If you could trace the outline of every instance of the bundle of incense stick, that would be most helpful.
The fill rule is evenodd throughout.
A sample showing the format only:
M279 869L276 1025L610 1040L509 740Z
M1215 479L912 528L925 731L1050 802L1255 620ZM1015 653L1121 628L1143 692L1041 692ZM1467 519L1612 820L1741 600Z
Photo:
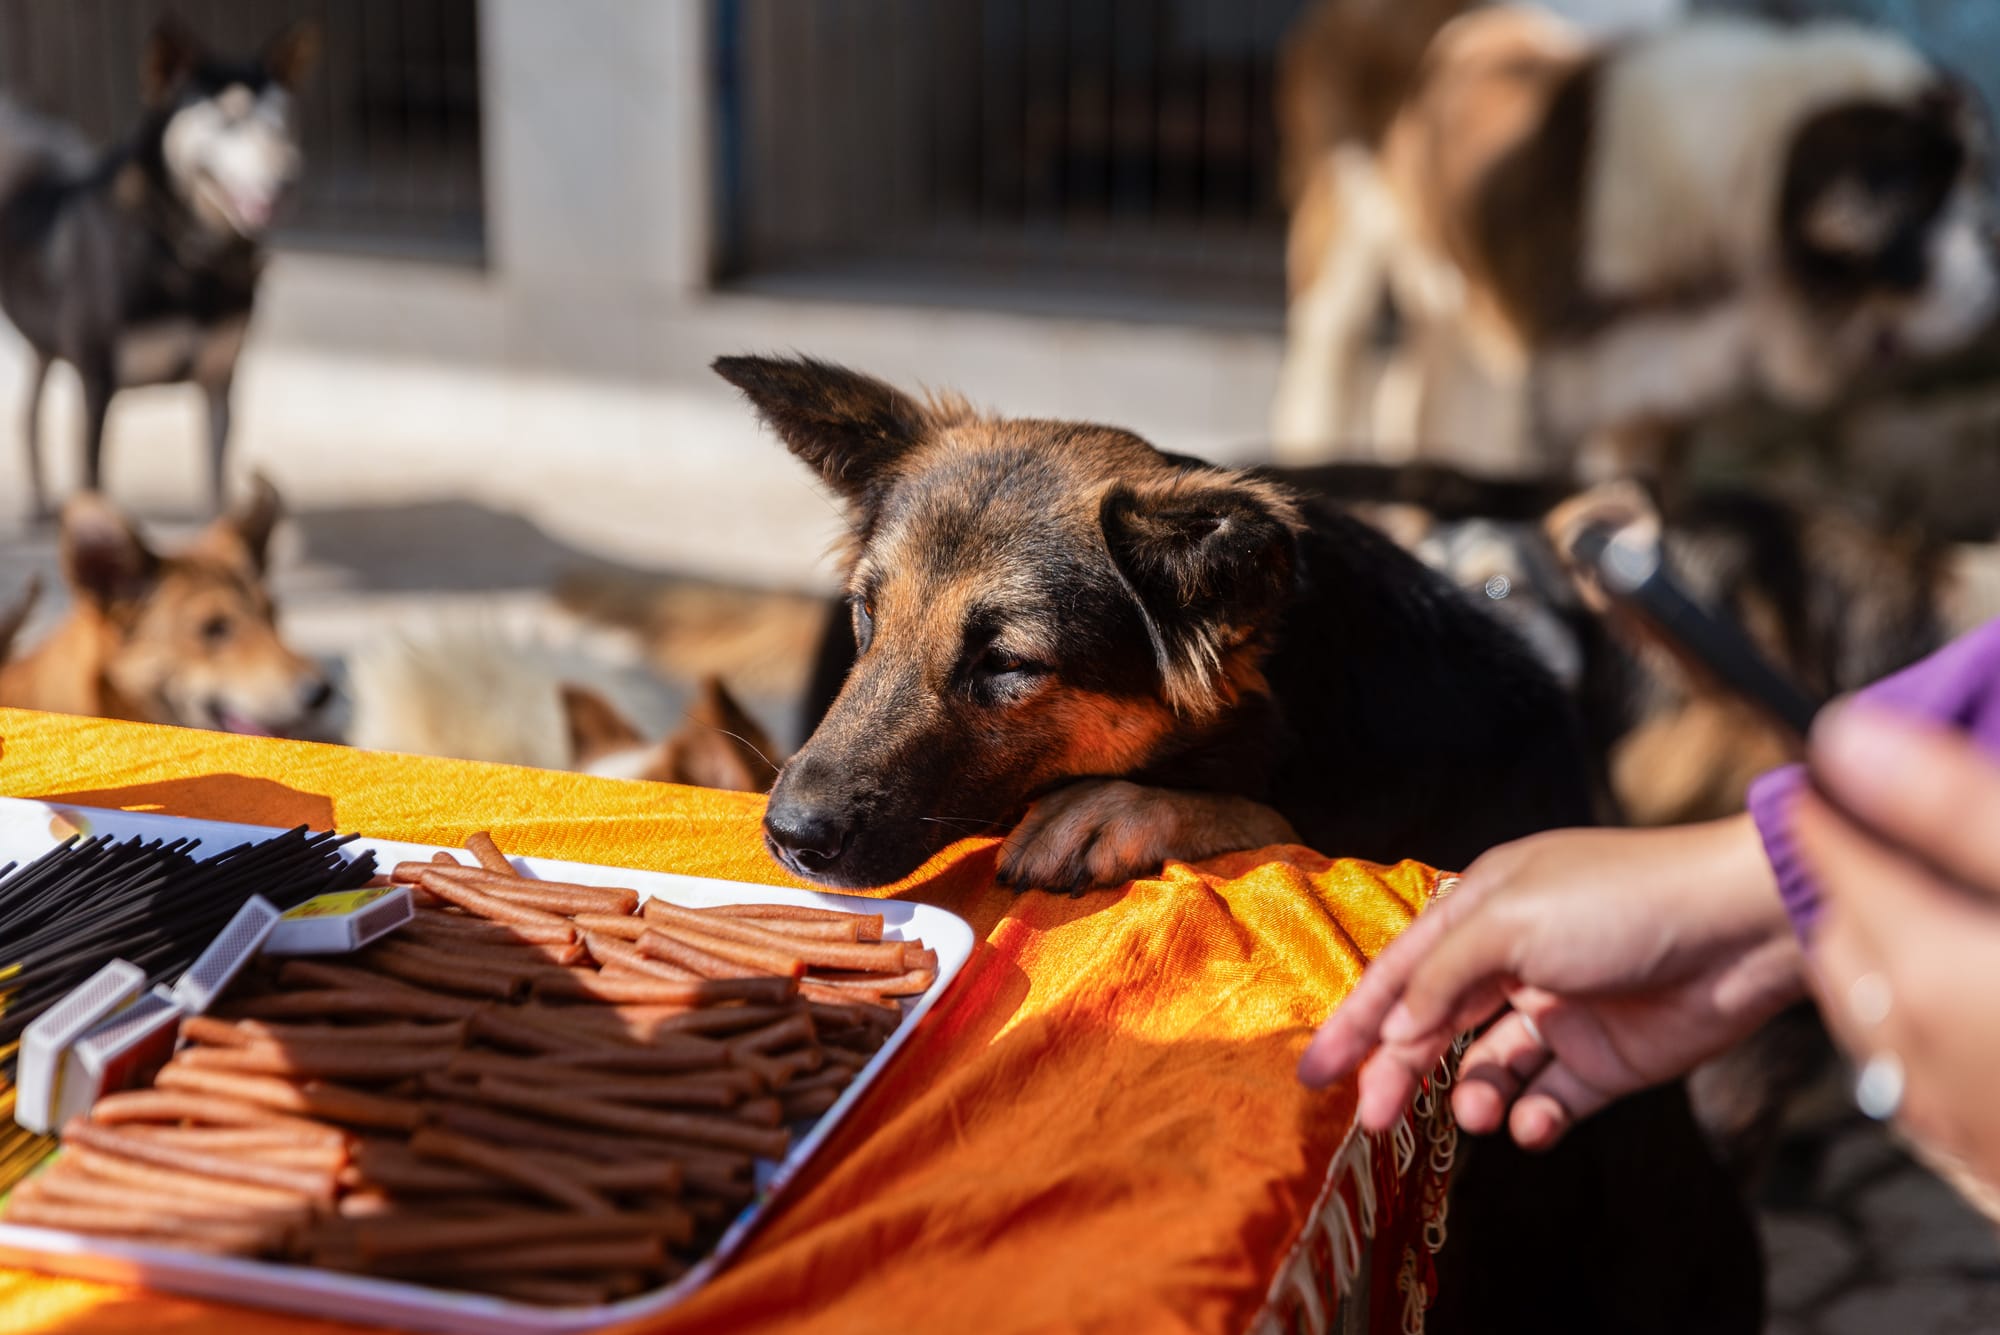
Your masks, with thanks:
M354 836L310 833L304 826L198 859L196 840L125 840L71 838L25 866L0 869L0 923L6 923L4 958L0 958L0 1193L45 1156L54 1142L15 1126L13 1076L21 1033L41 1014L114 958L124 958L146 971L149 983L169 981L187 968L252 894L260 894L283 910L315 895L360 886L376 873L372 853L351 860L338 850Z
M6 1220L226 1254L277 1258L550 1304L600 1304L669 1282L708 1251L754 1194L754 1163L783 1157L795 1132L826 1112L901 1019L901 1002L935 983L937 958L919 942L884 941L882 916L771 904L694 909L641 899L634 890L525 879L485 835L468 842L478 867L449 859L394 868L424 899L412 924L351 957L261 962L237 981L214 1013L185 1022L182 1048L148 1090L110 1095L65 1129L63 1155L10 1197Z

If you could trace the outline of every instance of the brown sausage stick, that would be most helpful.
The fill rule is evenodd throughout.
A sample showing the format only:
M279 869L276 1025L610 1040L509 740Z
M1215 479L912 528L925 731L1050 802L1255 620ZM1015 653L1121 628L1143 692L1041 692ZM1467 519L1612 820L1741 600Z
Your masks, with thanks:
M472 1032L481 1039L504 1048L551 1054L635 1050L630 1047L636 1040L609 1030L580 1025L566 1026L559 1020L552 1023L540 1018L548 1008L536 1006L491 1007L475 1015L471 1022Z
M235 1047L196 1047L182 1051L174 1060L177 1065L188 1068L299 1077L311 1076L373 1080L393 1079L446 1067L455 1050L442 1046L374 1048L361 1043L331 1044L258 1044Z
M657 925L673 925L708 935L798 955L810 966L878 972L901 972L909 966L904 960L908 942L844 943L788 937L748 921L678 907L655 898L643 904L642 914Z
M62 1130L63 1143L163 1168L172 1168L200 1176L282 1189L318 1201L330 1203L333 1197L334 1174L302 1170L164 1146L74 1117Z
M487 1074L534 1083L551 1082L567 1088L582 1082L596 1082L632 1076L632 1069L606 1069L548 1056L532 1057L472 1050L455 1056L446 1070L454 1078L473 1078ZM702 1055L691 1064L635 1068L648 1082L664 1090L707 1088L743 1093L741 1073L724 1066L728 1052L719 1045L711 1045L719 1051L717 1056Z
M611 936L626 940L636 940L648 927L643 919L633 915L594 913L577 913L570 917L580 931Z
M455 903L461 902L439 892L437 886L447 884L484 895L565 912L576 911L615 913L629 913L636 910L640 898L635 890L529 879L510 872L503 875L480 868L405 862L397 865L391 874L396 881L415 882L427 892Z
M66 1204L34 1193L15 1193L6 1212L6 1221L12 1224L143 1240L170 1241L176 1248L220 1255L255 1255L275 1249L285 1239L287 1228L266 1223L228 1223L134 1208L117 1209Z
M491 896L545 911L565 915L580 912L619 914L635 910L638 902L637 891L598 888L569 883L548 882L511 875L499 876L478 868L434 869L428 874L448 878L455 883Z
M454 1132L428 1128L418 1130L410 1142L410 1149L422 1157L444 1160L487 1173L584 1214L611 1214L613 1208L605 1197L569 1177L529 1158L491 1147Z
M856 985L832 986L807 978L799 983L799 996L811 1002L839 1004L851 1004L900 1016L900 1008L896 1002L878 990L864 988Z
M422 1123L422 1107L410 1101L317 1082L296 1085L275 1077L243 1075L194 1069L170 1062L156 1077L157 1088L232 1098L289 1113L299 1113L353 1125L413 1129Z
M738 1000L757 1002L783 1001L793 995L797 985L789 978L704 979L692 982L644 977L606 977L585 969L560 970L537 976L534 989L538 997L577 998L618 1003L659 1003L699 1005Z
M632 973L684 983L716 976L701 973L660 962L629 943L605 934L586 932L584 938L586 947L593 958L605 969L622 969ZM741 977L740 972L726 976Z
M474 1136L618 1164L630 1161L636 1149L631 1138L569 1127L471 1104L439 1103L429 1108L436 1122ZM642 1148L680 1164L689 1188L723 1195L743 1188L753 1168L750 1155L656 1138Z
M821 988L851 987L882 996L899 996L920 995L929 990L937 978L936 967L913 967L900 974L893 975L854 973L837 976L815 975L809 980Z
M419 907L410 925L438 934L496 944L568 945L574 941L575 933L566 922L539 925L496 921L442 908Z
M338 1134L331 1140L303 1139L289 1127L261 1125L227 1126L189 1126L123 1122L122 1128L127 1134L138 1135L166 1144L181 1144L196 1148L250 1152L306 1150L337 1166L346 1161L349 1147ZM316 1129L332 1130L311 1124Z
M441 1023L381 1024L354 1026L272 1024L253 1020L231 1021L198 1014L182 1020L181 1035L190 1042L222 1046L245 1046L267 1044L365 1043L371 1045L456 1046L464 1040L468 1028L463 1021Z
M246 1019L279 1020L303 1017L322 1019L332 1017L379 1017L453 1020L469 1017L483 1004L471 999L391 986L389 979L362 975L370 981L367 987L328 988L297 992L281 992L228 1001L222 1009L230 1016Z
M799 978L805 973L805 962L797 954L742 943L676 926L664 930L656 925L640 936L638 949L652 957L689 970L704 977L721 979L754 976Z
M420 1157L410 1147L399 1141L367 1141L359 1147L354 1162L341 1174L341 1185L361 1189L373 1188L406 1195L466 1195L490 1190L496 1183L496 1175ZM511 1144L504 1151L479 1140L472 1142L489 1152L499 1152L563 1175L581 1185L619 1193L646 1192L671 1196L679 1194L685 1182L681 1163L665 1158L633 1159L627 1155L611 1161Z
M387 941L370 948L357 959L362 967L406 981L440 989L510 1001L525 995L531 974L540 966L536 964L489 966L484 960L436 952L405 942Z
M161 1195L286 1216L311 1214L316 1197L287 1188L219 1178L107 1153L76 1142L66 1146L54 1172L78 1174L108 1182L138 1193Z
M490 936L463 933L455 927L441 929L435 921L420 917L398 931L395 940L435 951L445 952L465 960L493 966L508 965L519 967L566 966L582 961L587 955L576 941L541 943L501 934Z
M201 1151L235 1154L269 1163L337 1174L348 1162L348 1152L344 1146L253 1141L248 1143L232 1138L241 1135L237 1129L190 1128L138 1125L124 1127L124 1133L170 1148L189 1148ZM214 1138L218 1130L222 1139Z
M862 935L864 924L857 919L845 921L823 920L803 920L788 918L757 918L747 920L764 929L789 938L841 943L852 943L878 940L880 936L866 938ZM723 917L732 917L736 915L718 914Z
M470 1219L407 1218L360 1221L353 1225L353 1242L362 1259L377 1260L443 1255L544 1244L604 1243L623 1238L661 1239L678 1246L693 1240L692 1218L679 1206L662 1206L652 1210L592 1215L531 1210L504 1211Z
M570 1122L688 1141L742 1151L775 1160L783 1157L791 1142L786 1132L748 1126L727 1118L635 1108L597 1100L571 1098L559 1088L545 1089L487 1076L478 1080L477 1091L489 1101Z
M234 1098L156 1089L117 1092L100 1098L91 1111L92 1122L110 1127L125 1123L176 1123L187 1121L223 1126L282 1128L297 1136L299 1143L344 1144L347 1136L336 1128L276 1112L266 1107Z
M425 891L479 917L501 922L548 928L568 928L568 923L562 916L503 898L487 894L452 878L447 869L415 864L400 864L398 871L411 867L420 869L416 881Z
M782 1101L783 1116L786 1121L797 1121L819 1116L830 1110L843 1091L830 1087L820 1087L814 1089L785 1094Z
M482 867L494 873L511 876L520 875L511 862L499 848L489 831L480 831L466 839L466 846Z
M129 1181L88 1173L69 1163L41 1173L21 1188L57 1202L89 1207L141 1209L193 1220L218 1220L230 1222L303 1222L311 1216L312 1205L304 1199L287 1195L284 1201L263 1205L236 1200L221 1200L195 1193L140 1186Z
M554 1060L570 1065L604 1071L673 1073L712 1070L716 1076L727 1076L727 1071L719 1070L728 1063L728 1049L723 1043L692 1035L669 1035L658 1038L643 1048L572 1048L553 1054Z
M700 911L712 915L769 922L854 921L859 931L859 939L863 941L880 941L885 919L881 914L862 914L807 906L772 903L747 903L714 906Z

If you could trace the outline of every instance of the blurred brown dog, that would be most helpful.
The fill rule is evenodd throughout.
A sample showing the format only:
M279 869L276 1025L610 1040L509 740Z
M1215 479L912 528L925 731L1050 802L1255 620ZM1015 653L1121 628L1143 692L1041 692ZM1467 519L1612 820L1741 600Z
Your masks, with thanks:
M1580 460L1593 475L1669 471L1672 429L1736 398L1757 394L1800 409L1825 405L1864 371L1957 350L1988 325L2000 296L1978 155L1984 127L1959 85L1893 32L1828 21L1787 27L1738 19L1702 19L1603 44L1542 10L1524 6L1384 5L1378 0L1324 0L1288 64L1281 104L1314 105L1354 90L1347 120L1293 113L1280 122L1309 137L1287 146L1299 192L1293 211L1291 337L1274 421L1279 440L1303 461L1316 449L1367 439L1388 459L1437 448L1484 451L1487 466ZM1400 329L1373 390L1365 363L1385 301ZM1411 76L1386 123L1384 70ZM1407 53L1428 26L1434 31L1419 65ZM1351 41L1324 40L1338 16Z
M282 508L276 490L260 477L249 498L210 525L193 543L171 555L156 554L122 513L95 493L74 497L62 512L62 573L74 600L70 613L43 642L0 668L0 705L269 736L297 735L309 730L333 696L333 687L317 665L288 646L276 628L274 604L264 584L266 548Z

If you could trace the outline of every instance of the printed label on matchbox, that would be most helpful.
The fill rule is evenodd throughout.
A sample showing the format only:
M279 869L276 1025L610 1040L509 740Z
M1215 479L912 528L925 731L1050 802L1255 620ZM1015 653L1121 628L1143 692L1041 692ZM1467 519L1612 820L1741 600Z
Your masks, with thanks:
M342 916L353 913L385 896L398 893L398 887L365 887L345 892L326 894L309 899L286 912L282 918L289 920Z

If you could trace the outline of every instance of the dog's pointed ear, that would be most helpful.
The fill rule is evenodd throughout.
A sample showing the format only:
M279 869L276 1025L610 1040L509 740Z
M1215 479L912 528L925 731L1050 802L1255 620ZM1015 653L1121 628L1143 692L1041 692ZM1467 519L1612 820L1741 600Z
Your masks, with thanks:
M828 485L854 506L866 510L891 467L922 440L933 423L923 404L879 380L834 365L806 358L719 357L711 368L746 395L760 418L781 437L791 452L816 470Z
M39 573L31 573L21 593L10 606L0 610L0 665L7 661L12 645L37 603L42 589L42 579Z
M295 22L268 40L260 53L260 63L273 79L287 90L296 91L303 83L318 60L322 43L321 28L317 21L307 18Z
M141 62L141 89L147 104L156 106L164 104L192 72L202 56L203 48L199 39L175 14L169 13L161 16L147 39Z
M569 736L571 766L584 771L597 761L608 755L642 745L646 739L639 729L603 695L594 689L566 681L560 685L560 701Z
M760 725L745 712L716 676L703 678L700 697L688 711L681 727L666 741L662 776L666 782L746 792L768 792L777 776L773 743Z
M134 603L143 597L158 577L161 563L123 514L107 500L94 493L82 493L67 502L62 512L60 545L63 576L76 595L102 611Z
M1289 590L1296 559L1297 511L1279 490L1247 481L1197 477L1141 487L1114 484L1099 503L1099 525L1116 574L1137 605L1151 643L1168 704L1182 713L1198 717L1211 714L1235 697L1243 657L1272 626Z
M214 521L196 540L189 552L234 565L253 575L261 575L266 568L270 538L283 514L282 498L273 484L261 472L252 475L250 492Z

